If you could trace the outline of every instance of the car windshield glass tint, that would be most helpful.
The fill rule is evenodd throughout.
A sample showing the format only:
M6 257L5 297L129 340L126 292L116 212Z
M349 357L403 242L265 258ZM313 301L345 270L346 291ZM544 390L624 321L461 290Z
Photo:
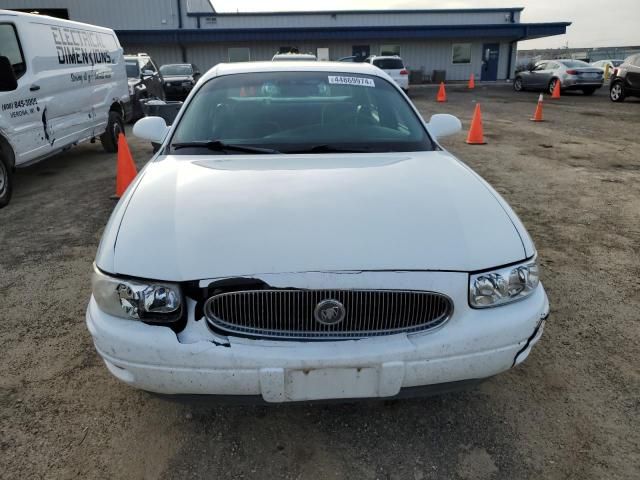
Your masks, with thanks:
M377 152L433 150L433 145L418 116L404 97L387 81L376 76L347 73L319 72L261 72L222 76L212 79L201 88L188 104L171 143L218 141L226 144L245 145L276 150L284 153L295 152L326 153L332 151L356 151ZM181 148L175 153L186 154L212 154L204 149Z
M404 67L402 60L398 59L374 59L373 64L379 68L385 70L392 70L403 69Z
M614 67L616 67L620 66L623 62L622 60L612 60L611 62Z
M162 75L167 76L187 76L192 74L192 69L190 65L166 65L159 68Z
M561 63L565 66L569 68L574 68L589 67L589 64L585 62L578 60L571 60L569 61L563 61L559 63Z
M130 78L137 78L140 76L140 72L139 67L137 62L126 62L126 67L127 77Z

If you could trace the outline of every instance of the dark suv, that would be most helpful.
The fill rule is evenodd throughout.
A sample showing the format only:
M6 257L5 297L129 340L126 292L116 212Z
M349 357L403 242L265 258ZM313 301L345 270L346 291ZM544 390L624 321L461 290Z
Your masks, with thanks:
M184 101L197 81L201 74L197 66L193 64L168 64L160 66L160 72L163 78L165 94L167 99Z
M640 54L636 54L627 58L619 67L615 68L610 83L610 99L615 102L622 102L627 97L631 96L640 97Z
M133 119L136 120L143 116L143 110L140 102L149 99L157 98L164 100L165 96L163 82L163 78L156 64L148 54L143 53L139 53L134 55L124 55L128 80L129 92L133 109Z

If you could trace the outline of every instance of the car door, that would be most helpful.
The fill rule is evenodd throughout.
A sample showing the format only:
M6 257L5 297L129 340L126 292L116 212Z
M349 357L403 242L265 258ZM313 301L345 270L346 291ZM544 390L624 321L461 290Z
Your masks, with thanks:
M35 75L33 65L30 60L34 54L40 54L44 52L33 52L34 45L26 43L29 39L29 24L22 23L18 25L11 22L1 22L0 27L0 56L8 57L17 78L17 89L12 91L0 93L0 129L14 149L15 157L15 164L19 165L47 155L52 149L48 137L47 125L43 120L46 109L46 101L42 96L42 79Z
M538 88L542 87L544 74L546 68L547 62L538 62L534 67L527 75L523 76L523 83L525 87L530 88Z
M164 99L164 92L162 78L156 66L149 56L143 59L141 67L142 80L145 85L150 97L154 97Z
M560 64L556 62L546 62L543 69L537 73L540 74L536 77L539 83L538 87L541 88L546 89L549 84L551 80L554 76L558 76L558 69L560 69Z
M631 91L634 95L640 94L640 54L636 54L638 55L633 56L628 63L627 74L627 83L626 88Z

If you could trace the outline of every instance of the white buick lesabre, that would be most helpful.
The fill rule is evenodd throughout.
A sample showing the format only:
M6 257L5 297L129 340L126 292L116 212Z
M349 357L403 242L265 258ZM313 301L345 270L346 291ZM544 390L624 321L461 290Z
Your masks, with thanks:
M135 135L163 145L119 201L105 230L95 261L93 292L85 318L98 351L112 375L132 386L166 394L256 395L269 402L392 396L448 390L498 374L522 362L540 337L550 307L537 275L536 251L526 229L505 201L480 177L439 145L438 138L460 131L460 121L449 115L434 115L426 124L410 101L384 72L368 64L270 62L218 65L200 79L171 128L159 117L145 117L134 126Z

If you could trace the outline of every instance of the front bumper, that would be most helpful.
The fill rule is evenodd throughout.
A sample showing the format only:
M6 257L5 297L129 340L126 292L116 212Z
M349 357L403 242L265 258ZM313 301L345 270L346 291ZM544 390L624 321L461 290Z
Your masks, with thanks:
M482 379L504 371L523 361L540 337L549 306L544 290L541 285L532 296L519 302L491 309L474 310L466 306L466 288L456 288L454 302L458 301L455 313L447 323L435 331L408 335L403 334L359 340L318 342L298 342L259 340L231 337L223 341L210 331L204 319L194 320L194 302L188 305L189 317L186 328L178 334L165 327L151 326L140 322L116 318L101 312L92 297L87 310L86 321L98 352L113 375L129 385L158 393L171 394L261 395L267 402L278 402L344 398L393 397L406 388ZM433 275L456 277L464 274L438 273Z

